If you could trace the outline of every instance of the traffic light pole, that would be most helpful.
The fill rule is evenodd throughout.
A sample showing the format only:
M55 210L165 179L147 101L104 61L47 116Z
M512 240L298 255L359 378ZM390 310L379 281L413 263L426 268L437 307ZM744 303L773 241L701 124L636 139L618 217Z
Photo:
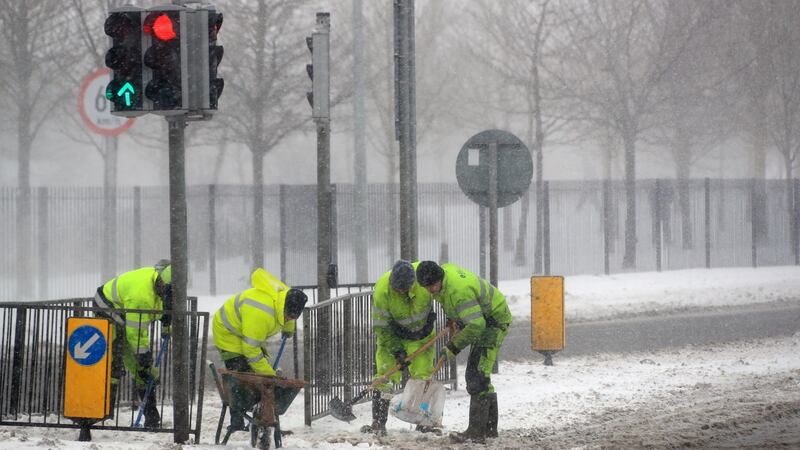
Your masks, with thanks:
M169 140L169 181L170 211L170 255L172 271L173 320L172 324L173 366L173 398L174 442L179 444L189 442L189 404L188 335L186 323L187 299L188 252L187 233L187 209L186 196L184 130L186 126L186 117L182 115L167 116Z

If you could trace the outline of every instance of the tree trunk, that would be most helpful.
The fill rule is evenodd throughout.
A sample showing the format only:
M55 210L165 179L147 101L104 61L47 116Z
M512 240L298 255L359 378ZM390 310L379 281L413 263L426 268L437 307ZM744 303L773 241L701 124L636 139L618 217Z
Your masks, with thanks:
M636 245L637 241L636 224L636 184L635 161L635 137L631 132L627 131L623 136L625 155L625 180L626 204L625 237L625 251L623 259L623 268L632 269L636 267Z
M252 256L251 260L252 264L251 271L264 266L264 211L263 200L264 196L263 185L264 178L263 167L263 162L266 151L258 151L254 149L252 153L253 185L253 225L254 223L252 246Z
M678 150L677 179L677 183L679 208L681 216L681 225L682 249L690 249L694 248L692 223L691 216L691 205L689 180L690 174L690 166L688 145L683 142Z
M18 189L17 212L17 244L16 248L17 260L17 300L30 300L33 294L32 234L32 204L30 178L30 156L31 152L30 119L30 111L25 108L19 111L18 122Z

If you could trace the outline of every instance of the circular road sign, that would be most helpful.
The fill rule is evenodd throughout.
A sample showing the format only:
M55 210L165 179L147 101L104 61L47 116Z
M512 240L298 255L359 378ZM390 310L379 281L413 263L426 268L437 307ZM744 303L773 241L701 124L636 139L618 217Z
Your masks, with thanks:
M107 67L95 71L88 75L83 81L78 99L78 108L82 119L89 129L95 133L106 136L113 136L121 134L129 128L134 122L133 118L120 117L111 115L111 105L105 96L106 88L110 80L110 71Z
M93 365L100 361L105 354L107 346L105 337L99 329L89 325L79 326L69 337L68 342L68 351L73 360L79 364L87 366Z
M462 147L457 157L456 166L456 174L458 183L462 191L473 201L482 206L489 207L489 165L490 143L497 143L497 207L505 207L517 201L529 187L533 172L533 163L530 153L524 143L513 134L499 130L486 130L471 137Z

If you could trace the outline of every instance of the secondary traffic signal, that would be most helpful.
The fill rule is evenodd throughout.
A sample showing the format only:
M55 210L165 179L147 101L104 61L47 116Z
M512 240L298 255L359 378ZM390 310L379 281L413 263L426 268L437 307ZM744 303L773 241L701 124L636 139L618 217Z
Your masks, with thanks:
M312 82L312 91L307 93L307 98L312 108L312 117L316 119L321 118L329 118L330 79L329 70L330 61L329 52L330 13L317 13L317 28L313 33L311 37L307 37L306 41L312 57L312 64L308 64L306 67L307 72Z
M217 73L218 67L222 59L224 52L223 46L216 45L217 39L217 35L222 25L223 19L223 15L214 11L208 11L208 56L209 66L208 68L209 108L216 110L218 105L218 100L222 93L224 86L224 80L217 77Z
M110 12L104 24L105 33L112 38L112 46L105 55L105 63L111 70L111 80L106 89L106 97L112 104L111 114L122 116L136 116L144 114L142 96L142 79L143 69L142 65L141 24L143 12L139 8L125 7Z
M184 106L188 96L188 88L184 90L187 81L186 66L186 45L181 32L181 20L186 15L179 10L165 8L152 11L146 16L143 25L143 31L150 39L150 44L144 55L144 63L152 72L152 78L147 84L144 91L145 95L153 104L153 112L167 114L171 111L187 109Z

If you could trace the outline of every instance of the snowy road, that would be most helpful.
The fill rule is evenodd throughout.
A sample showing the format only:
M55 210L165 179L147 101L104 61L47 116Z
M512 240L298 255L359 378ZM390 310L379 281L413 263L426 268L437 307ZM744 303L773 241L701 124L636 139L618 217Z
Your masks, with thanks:
M709 309L655 316L646 315L620 319L566 323L566 348L554 356L556 362L560 357L592 354L603 352L623 352L655 350L692 345L698 345L779 336L789 336L800 330L800 300L795 303L774 303ZM502 357L512 360L541 360L542 356L531 350L531 338L530 321L512 325L503 347Z

